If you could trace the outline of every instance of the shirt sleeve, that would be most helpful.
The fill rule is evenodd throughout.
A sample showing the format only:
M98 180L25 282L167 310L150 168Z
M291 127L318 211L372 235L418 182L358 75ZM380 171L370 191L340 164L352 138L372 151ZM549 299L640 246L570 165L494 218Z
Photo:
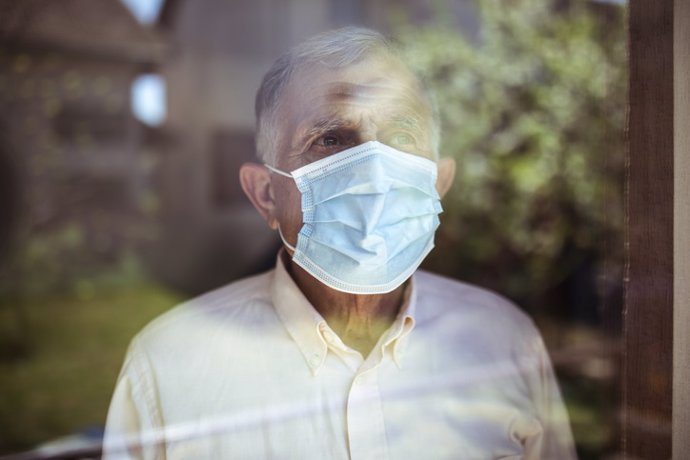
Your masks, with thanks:
M154 460L165 459L165 451L163 447L164 433L153 376L147 357L140 349L135 339L130 346L122 369L117 381L108 412L103 443L103 460Z
M524 440L525 460L553 459L566 460L577 459L567 411L563 402L549 357L541 337L538 335L531 340L527 367L530 371L526 373L527 384L534 402L535 413L541 427L531 436Z

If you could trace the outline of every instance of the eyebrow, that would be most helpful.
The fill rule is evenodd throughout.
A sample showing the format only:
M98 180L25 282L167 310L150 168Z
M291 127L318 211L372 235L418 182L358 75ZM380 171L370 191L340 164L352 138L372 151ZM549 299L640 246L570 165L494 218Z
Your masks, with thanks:
M304 149L305 145L309 140L334 131L344 128L353 128L358 124L348 120L343 119L336 116L327 116L318 119L298 137L293 142L292 149L300 152ZM405 129L420 130L423 125L421 118L417 115L407 111L404 113L396 112L384 117L385 120Z
M316 121L311 128L306 131L304 137L306 138L310 138L317 135L322 134L342 128L346 126L352 126L352 123L336 117L324 117Z
M319 118L304 134L301 138L309 138L343 128L350 128L355 127L358 123L340 118L337 116ZM392 113L383 115L383 121L387 123L393 123L396 125L412 129L416 129L423 125L423 121L417 114L407 111L404 112L396 111Z
M387 119L389 120L397 125L410 129L419 129L423 125L422 121L419 116L409 113L405 113L401 114L397 113L392 115Z

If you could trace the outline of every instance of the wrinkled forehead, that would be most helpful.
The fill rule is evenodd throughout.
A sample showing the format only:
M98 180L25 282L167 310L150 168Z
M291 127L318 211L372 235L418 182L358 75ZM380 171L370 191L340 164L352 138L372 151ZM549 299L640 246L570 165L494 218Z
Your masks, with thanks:
M391 57L374 55L351 64L336 68L331 68L324 65L316 64L307 68L303 68L299 73L299 78L293 79L294 87L318 85L331 85L337 88L339 84L348 82L369 85L372 90L388 89L392 91L404 92L408 91L416 93L420 93L420 86L416 77L408 70L404 64L397 59Z
M370 108L383 113L400 111L417 113L419 117L427 117L431 120L432 112L431 105L422 90L422 86L414 74L401 62L395 58L384 56L371 56L354 63L336 68L317 63L301 69L293 75L281 99L283 116L301 118L306 116L317 108L339 109L351 106L359 108Z

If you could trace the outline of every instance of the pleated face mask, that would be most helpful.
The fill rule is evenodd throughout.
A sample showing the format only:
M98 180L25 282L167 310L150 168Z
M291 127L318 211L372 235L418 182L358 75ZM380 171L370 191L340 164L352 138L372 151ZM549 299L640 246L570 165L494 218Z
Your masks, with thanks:
M443 211L436 188L437 166L433 161L397 150L376 141L371 141L324 158L288 173L267 165L268 169L278 174L293 178L300 192L303 222L295 248L286 242L281 232L284 244L293 251L292 260L325 285L340 291L356 294L373 294L391 292L410 277L433 247L434 233L439 224L438 214Z

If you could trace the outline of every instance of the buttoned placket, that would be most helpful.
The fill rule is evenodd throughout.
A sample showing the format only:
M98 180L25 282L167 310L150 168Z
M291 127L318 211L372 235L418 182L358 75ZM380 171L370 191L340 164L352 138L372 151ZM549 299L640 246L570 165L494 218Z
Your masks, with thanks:
M320 335L326 343L330 351L338 355L355 373L347 398L347 407L346 420L348 431L348 443L352 460L380 459L388 458L388 452L383 410L379 382L379 369L386 357L387 351L393 357L392 347L396 346L404 328L400 327L389 331L379 342L365 362L360 353L345 345L331 329L324 322L319 325Z
M348 396L347 413L348 440L351 459L355 460L376 459L389 459L380 391L378 379L378 365L356 375L353 382Z
M400 355L408 334L414 325L413 317L415 306L414 295L407 297L413 290L409 286L403 303L406 307L394 324L380 339L365 361L359 352L346 345L342 341L296 288L279 293L274 292L273 297L277 310L288 330L305 357L314 377L326 363L326 355L330 352L339 357L354 374L347 396L346 410L347 440L351 460L384 459L389 458L379 377L379 368L392 362L400 368ZM280 262L276 274L283 282L292 283ZM306 308L295 308L302 304Z

